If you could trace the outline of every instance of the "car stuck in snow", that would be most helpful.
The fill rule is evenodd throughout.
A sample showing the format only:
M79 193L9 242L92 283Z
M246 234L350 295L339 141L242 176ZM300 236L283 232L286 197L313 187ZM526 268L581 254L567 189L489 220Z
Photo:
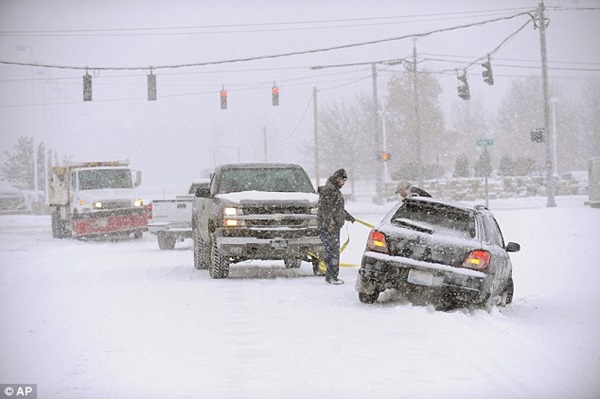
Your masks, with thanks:
M512 301L514 286L512 275L512 265L508 253L520 251L520 245L513 242L505 243L501 230L492 213L483 206L470 207L429 198L409 197L398 203L370 233L356 281L356 288L360 301L364 303L375 303L380 293L388 289L396 289L412 302L430 301L440 308L450 308L467 304L488 308L495 305L504 306Z

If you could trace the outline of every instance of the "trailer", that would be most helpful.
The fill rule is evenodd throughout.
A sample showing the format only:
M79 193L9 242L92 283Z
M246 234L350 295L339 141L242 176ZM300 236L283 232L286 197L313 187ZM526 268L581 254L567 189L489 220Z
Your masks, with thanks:
M51 208L52 233L55 238L106 236L133 234L135 238L141 238L147 226L150 213L145 207L141 198L136 197L135 189L141 184L141 171L133 173L129 166L129 160L123 161L75 162L52 168L53 176L49 186L49 204Z

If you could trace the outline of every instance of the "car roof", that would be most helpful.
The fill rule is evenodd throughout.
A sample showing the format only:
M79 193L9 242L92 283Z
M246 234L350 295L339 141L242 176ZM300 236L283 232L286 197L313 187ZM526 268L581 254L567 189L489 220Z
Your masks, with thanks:
M477 212L481 213L490 211L484 206L480 204L472 206L457 202L453 201L435 198L430 197L412 196L402 200L408 202L420 202L436 204L442 205L459 209L470 212Z

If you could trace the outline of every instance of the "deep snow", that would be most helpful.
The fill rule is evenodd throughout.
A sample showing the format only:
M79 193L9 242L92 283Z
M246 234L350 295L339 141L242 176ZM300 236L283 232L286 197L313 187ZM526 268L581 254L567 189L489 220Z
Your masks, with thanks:
M308 262L298 270L285 270L279 262L250 262L232 267L230 279L210 280L207 271L193 269L192 242L178 243L175 251L159 251L155 237L147 233L142 240L102 241L53 240L48 216L0 216L0 383L38 383L38 398L500 398L600 398L600 210L583 206L585 197L557 197L558 208L545 208L545 198L490 201L490 206L499 221L507 241L520 242L522 251L512 255L516 290L514 302L504 309L439 312L430 307L412 306L393 292L382 295L377 305L360 304L354 289L357 267L341 268L342 287L326 285L322 277L314 277ZM341 261L358 265L369 229L357 223L349 226L350 244ZM391 205L376 206L367 202L351 202L347 209L360 219L376 224Z

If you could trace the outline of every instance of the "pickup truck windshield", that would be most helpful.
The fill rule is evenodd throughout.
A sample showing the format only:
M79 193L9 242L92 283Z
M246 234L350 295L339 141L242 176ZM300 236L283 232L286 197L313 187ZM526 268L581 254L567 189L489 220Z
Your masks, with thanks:
M308 177L303 170L295 168L249 168L247 169L229 169L223 171L217 184L217 193L221 194L234 192L247 191L282 192L297 192L314 193L314 189Z
M83 170L79 171L79 184L80 190L91 190L113 188L133 188L131 174L129 169L98 169L94 170Z

